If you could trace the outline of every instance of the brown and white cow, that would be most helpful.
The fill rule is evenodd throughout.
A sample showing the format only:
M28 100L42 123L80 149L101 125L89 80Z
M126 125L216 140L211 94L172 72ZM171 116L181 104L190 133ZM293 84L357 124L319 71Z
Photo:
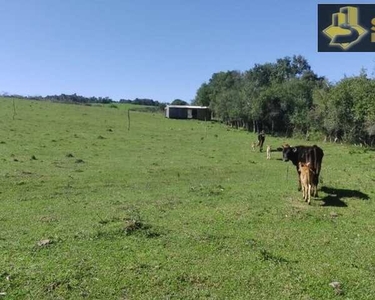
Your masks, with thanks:
M271 158L271 147L269 144L266 149L267 159L270 160Z
M303 197L306 202L307 200L308 204L310 204L311 198L311 193L317 188L314 184L314 179L315 173L313 169L311 167L310 162L305 163L299 162L300 179L302 190Z

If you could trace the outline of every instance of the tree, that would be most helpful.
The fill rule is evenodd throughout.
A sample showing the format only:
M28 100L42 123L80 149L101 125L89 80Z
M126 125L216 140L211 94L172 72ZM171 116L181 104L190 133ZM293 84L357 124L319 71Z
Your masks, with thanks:
M177 99L173 100L171 104L174 105L188 105L188 104L187 102L180 99Z
M197 91L195 99L194 98L193 104L198 105L205 106L209 106L210 104L211 99L210 98L210 87L207 83L203 83Z
M275 61L262 64L256 64L250 69L242 73L238 71L217 72L213 74L207 83L203 83L197 91L194 103L208 106L212 109L214 116L229 124L246 127L250 130L252 124L253 131L267 130L277 133L299 133L306 134L312 130L333 136L344 136L348 141L360 138L368 141L375 137L375 105L374 80L368 80L366 72L362 71L358 78L332 85L323 77L319 77L311 68L306 58L300 55L282 57Z

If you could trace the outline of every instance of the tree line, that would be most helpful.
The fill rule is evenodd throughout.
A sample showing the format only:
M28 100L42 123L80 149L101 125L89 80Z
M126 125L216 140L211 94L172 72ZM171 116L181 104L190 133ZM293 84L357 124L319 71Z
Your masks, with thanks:
M7 98L28 99L26 100L50 101L68 103L101 103L103 104L115 102L111 98L107 97L88 97L77 95L76 93L72 94L49 95L42 97L44 96L26 96L15 94L2 93L1 97Z
M44 101L42 100L49 101L67 103L87 104L96 103L104 104L113 103L118 103L112 99L108 97L88 97L77 95L76 93L72 94L49 95L45 96L25 96L14 94L3 93L0 97L22 99ZM145 99L135 98L134 100L126 99L122 99L118 102L122 103L126 103L138 105L151 106L156 106L163 110L166 104L152 99Z
M347 142L373 146L375 139L375 80L369 77L364 69L358 76L345 77L336 83L329 82L327 78L319 76L314 72L306 59L299 54L292 57L286 57L278 59L274 63L256 64L252 68L244 72L236 71L230 71L214 73L208 82L204 82L197 91L193 104L198 105L209 106L212 110L214 117L232 126L245 128L257 132L264 130L274 135L301 136L318 138L323 136L332 140L337 139Z
M161 110L165 108L166 104L152 99L142 98L135 98L134 100L126 99L120 99L119 102L121 103L125 103L138 105L149 106L156 106L160 108Z
M169 104L146 98L135 98L134 100L128 99L121 99L117 102L112 99L108 97L87 97L78 95L75 93L70 95L68 94L53 95L41 96L26 96L15 94L10 94L3 92L0 96L6 98L22 99L35 100L45 100L58 102L69 103L100 103L104 104L109 103L124 103L137 105L148 106L156 106L160 108L160 109L164 109L167 104ZM171 104L174 105L188 105L187 102L180 99L174 99Z
M165 103L157 101L155 101L151 99L146 99L148 98L143 99L135 98L134 100L120 99L119 102L121 103L125 103L141 105L148 106L157 106L163 109L166 108L164 107L170 103ZM185 101L180 99L176 99L172 101L171 105L187 105L189 104Z

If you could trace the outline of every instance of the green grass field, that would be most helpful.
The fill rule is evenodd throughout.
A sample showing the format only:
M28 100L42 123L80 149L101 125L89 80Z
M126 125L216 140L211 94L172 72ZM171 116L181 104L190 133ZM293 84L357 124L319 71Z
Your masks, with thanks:
M0 299L285 299L375 299L375 175L374 166L375 152L357 147L317 142L325 151L319 195L309 207L302 199L302 193L297 191L297 174L293 164L281 161L281 152L272 152L272 160L266 160L266 153L251 152L250 144L256 139L255 134L228 128L220 123L165 119L160 113L131 112L131 126L128 132L127 105L86 106L17 100L14 121L12 99L0 99L0 294ZM266 136L266 143L275 148L286 142L293 145L307 142ZM335 289L329 285L333 280L341 283L341 289ZM37 243L47 239L47 245L41 246Z

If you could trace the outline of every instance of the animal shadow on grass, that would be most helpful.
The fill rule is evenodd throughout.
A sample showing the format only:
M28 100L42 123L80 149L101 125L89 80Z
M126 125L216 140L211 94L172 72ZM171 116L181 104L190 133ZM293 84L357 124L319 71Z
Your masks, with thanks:
M323 198L322 199L324 203L322 206L332 206L343 207L347 207L347 204L340 199L345 198L356 198L362 200L368 200L369 196L366 194L356 190L344 189L337 189L330 187L323 186L320 190L327 194L329 194Z

